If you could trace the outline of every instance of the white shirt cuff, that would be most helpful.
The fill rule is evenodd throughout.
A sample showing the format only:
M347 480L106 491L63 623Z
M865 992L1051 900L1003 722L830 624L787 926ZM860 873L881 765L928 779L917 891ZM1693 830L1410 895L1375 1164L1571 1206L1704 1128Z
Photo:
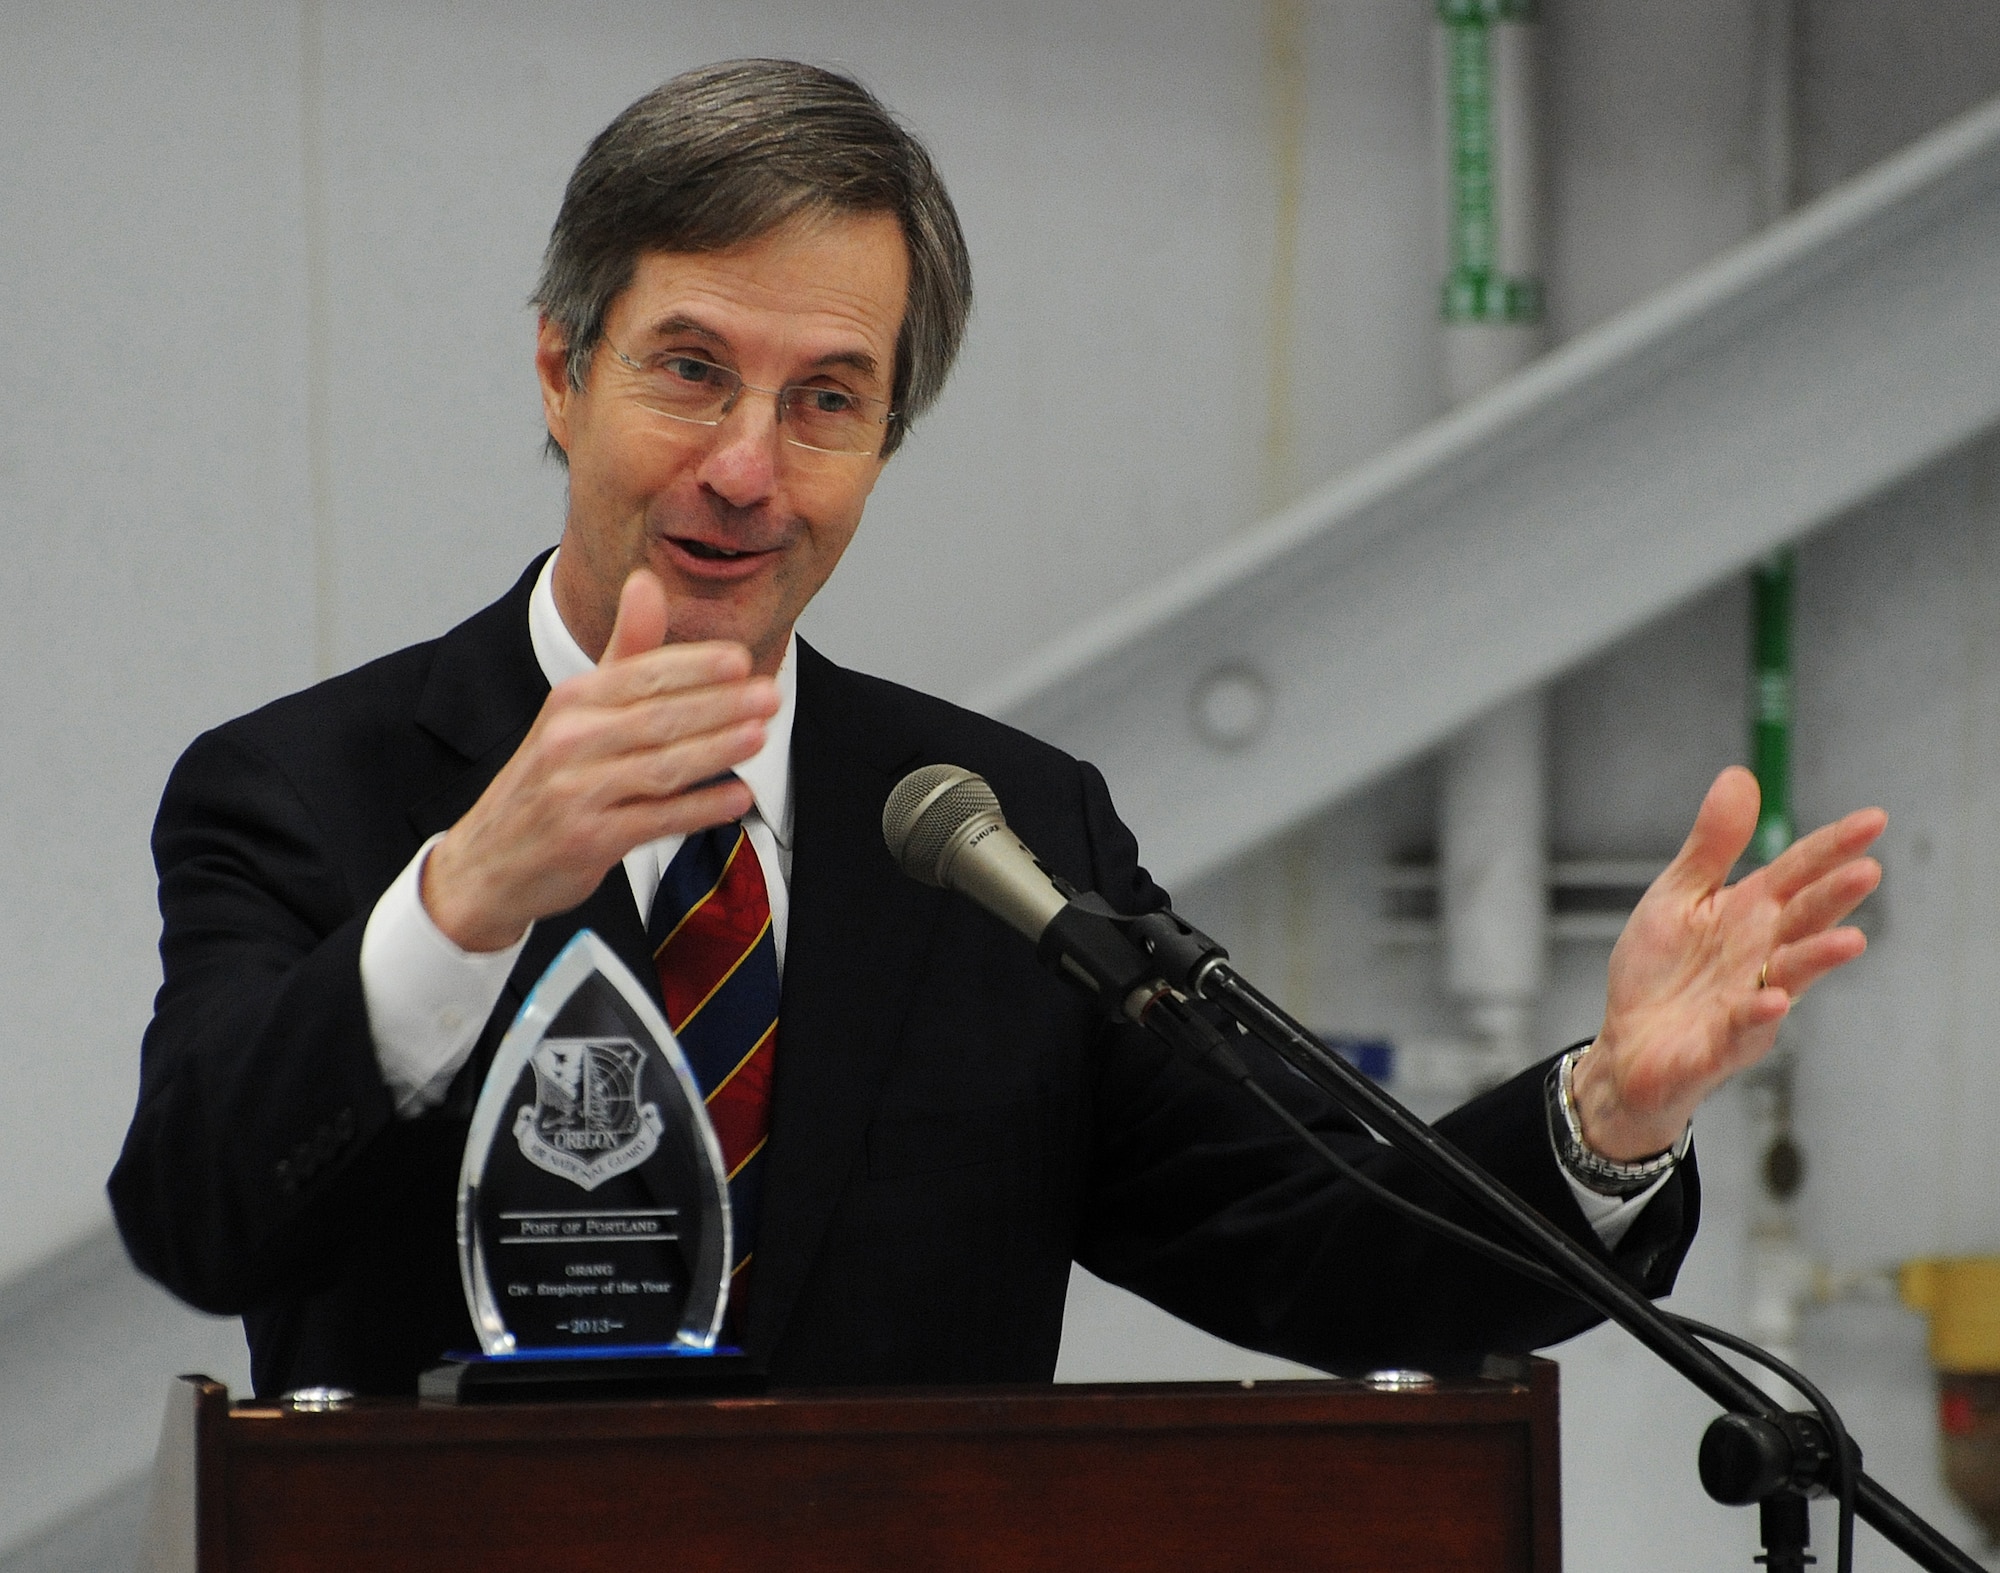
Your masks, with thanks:
M361 984L378 1063L400 1118L412 1119L442 1101L450 1082L470 1054L525 943L527 933L505 950L481 953L462 950L439 930L422 904L420 886L422 866L443 833L428 840L376 903L364 932L360 955Z
M1642 1210L1674 1173L1670 1168L1642 1192L1623 1198L1604 1195L1585 1186L1565 1169L1563 1175L1592 1229L1607 1250L1615 1250Z

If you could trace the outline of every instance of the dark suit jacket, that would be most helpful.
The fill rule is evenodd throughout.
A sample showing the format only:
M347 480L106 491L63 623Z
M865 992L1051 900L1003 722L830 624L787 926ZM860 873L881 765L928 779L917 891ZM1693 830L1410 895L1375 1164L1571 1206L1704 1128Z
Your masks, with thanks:
M1458 1369L1488 1350L1527 1350L1582 1330L1591 1315L1393 1217L1320 1168L1248 1097L1175 1060L1136 1029L1107 1026L1014 935L962 898L916 885L893 867L878 827L888 789L917 764L953 761L988 777L1021 835L1051 868L1130 911L1161 903L1095 769L988 719L832 664L801 644L794 743L795 843L772 1138L747 1342L781 1384L1042 1381L1053 1374L1071 1259L1228 1339L1335 1370L1397 1363ZM531 984L578 926L592 926L649 982L647 949L622 866L576 911L538 923L478 1047L441 1109L399 1121L374 1059L357 962L371 906L427 837L459 818L521 741L547 692L525 626L533 567L507 596L438 640L402 651L204 734L172 772L155 828L165 976L144 1045L139 1103L109 1190L122 1234L138 1266L196 1307L244 1316L260 1395L317 1382L405 1394L443 1349L475 1347L456 1272L453 1196L468 1117L493 1049ZM1534 1072L1451 1116L1450 1134L1571 1234L1597 1248L1550 1154ZM1616 1259L1651 1292L1667 1289L1693 1231L1697 1187L1690 1164L1628 1235ZM1266 1079L1302 1115L1385 1181L1462 1218L1462 1212L1273 1062Z

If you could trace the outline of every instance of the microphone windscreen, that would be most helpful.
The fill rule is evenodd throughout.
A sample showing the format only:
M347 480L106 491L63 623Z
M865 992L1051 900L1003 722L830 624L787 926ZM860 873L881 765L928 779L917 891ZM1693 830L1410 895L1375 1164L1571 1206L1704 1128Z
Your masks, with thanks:
M986 813L1000 818L999 799L981 776L958 766L940 764L922 767L909 773L891 790L883 811L883 834L890 853L905 874L925 884L942 885L939 868L941 857L954 835L972 819Z

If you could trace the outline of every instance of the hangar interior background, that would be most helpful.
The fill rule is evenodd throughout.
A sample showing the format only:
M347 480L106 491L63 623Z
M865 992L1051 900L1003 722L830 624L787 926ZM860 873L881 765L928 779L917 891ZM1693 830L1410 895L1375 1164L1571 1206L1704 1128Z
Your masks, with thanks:
M854 550L802 629L835 659L1015 716L1096 759L1183 906L1314 1026L1396 1045L1406 1077L1444 1065L1466 1030L1433 924L1396 899L1434 869L1452 738L1526 692L1541 693L1551 869L1664 862L1714 770L1744 754L1750 565L1781 541L1796 547L1794 798L1803 825L1869 801L1892 811L1869 957L1797 1012L1795 1128L1808 1165L1796 1237L1855 1282L1912 1255L2000 1250L2000 966L2000 326L1994 319L2000 12L1978 0L1546 0L1538 27L1547 361L1449 418L1439 288L1447 259L1435 10L1420 0L918 4L390 4L380 0L117 0L86 10L14 3L0 50L0 335L16 392L0 440L12 607L2 627L0 1073L0 1571L123 1565L168 1377L189 1368L247 1385L237 1330L179 1309L123 1266L103 1203L158 964L146 832L168 765L198 729L451 623L491 599L560 528L561 476L542 461L525 298L565 174L592 133L634 96L689 64L746 53L794 54L856 71L927 138L959 204L974 252L979 303L956 383L886 473ZM1753 1528L1702 1497L1691 1466L1706 1407L1617 1334L1563 1347L1567 1555L1592 1570L1746 1562ZM1871 1471L1971 1545L1977 1537L1939 1483L1922 1322L1867 1296L1804 1317L1802 1364L1865 1428ZM1707 1218L1675 1303L1740 1327L1753 1297L1759 1111L1732 1091L1699 1118ZM1078 1276L1060 1373L1067 1379L1246 1376L1277 1370ZM1594 1028L1609 940L1603 923L1556 923L1524 1036L1549 1049ZM1252 674L1249 736L1204 736L1202 683Z

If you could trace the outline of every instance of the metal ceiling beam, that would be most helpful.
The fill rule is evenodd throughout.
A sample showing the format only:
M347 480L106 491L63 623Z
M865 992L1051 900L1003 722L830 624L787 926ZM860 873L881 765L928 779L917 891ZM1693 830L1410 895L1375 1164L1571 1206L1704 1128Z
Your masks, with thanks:
M1829 521L2000 422L2000 100L1975 111L1292 507L1085 626L976 698L975 705L1101 765L1156 874L1169 884L1199 878L1441 741L1489 706L1578 662L1780 544ZM1270 708L1261 730L1233 747L1207 740L1196 716L1204 692L1225 709Z

